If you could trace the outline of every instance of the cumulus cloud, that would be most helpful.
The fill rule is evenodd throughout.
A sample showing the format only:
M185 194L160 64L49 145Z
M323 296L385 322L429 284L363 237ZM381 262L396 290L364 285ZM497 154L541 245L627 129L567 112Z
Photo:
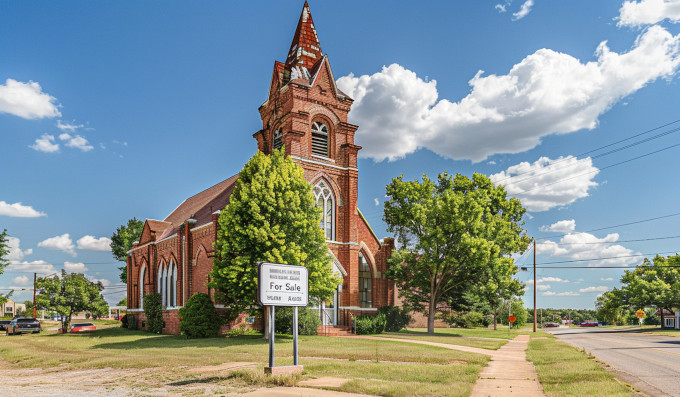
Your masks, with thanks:
M680 22L680 0L641 0L639 1L625 1L619 11L618 26L625 26L640 27L644 25L652 25L667 19L672 23L676 23Z
M380 204L378 198L374 198L374 202L377 207L379 204Z
M77 245L78 249L86 250L99 251L111 251L111 246L110 248L111 240L106 237L95 238L97 237L86 235L77 240Z
M55 143L55 136L48 134L43 134L41 137L36 139L34 144L29 147L37 151L48 153L54 153L59 151L59 144Z
M5 271L10 272L25 272L50 273L58 272L53 265L43 260L31 261L33 262L21 261L23 262L16 261L10 262L10 265L5 268Z
M530 211L537 212L546 211L556 207L565 206L589 195L589 189L598 185L593 180L600 170L593 165L591 158L578 159L573 156L555 158L554 160L543 156L533 163L522 162L496 174L491 175L490 179L497 185L504 185L509 195L519 198L524 206Z
M614 279L610 277L606 278L602 278L599 280L604 281L613 281Z
M565 220L559 221L549 226L541 226L538 230L545 232L554 232L569 233L575 231L575 219Z
M70 262L66 261L68 262L64 262L64 269L68 271L69 272L76 272L81 273L87 271L88 269L85 265L85 264L81 262L77 263Z
M573 233L562 236L558 242L550 241L545 241L537 244L536 250L542 254L573 260L594 260L587 266L594 267L612 265L627 265L639 262L639 258L629 256L639 254L632 250L615 243L619 239L619 235L616 233L609 234L603 238L599 238L589 233ZM595 260L598 258L613 258L611 259Z
M38 247L46 248L56 250L62 251L71 255L74 257L77 256L75 251L75 247L68 233L50 238L38 243Z
M98 283L99 282L105 287L110 286L111 284L111 282L109 280L105 279L99 279L89 275L85 275L85 277L89 280L94 283Z
M10 204L4 201L0 201L0 215L3 215L11 217L19 217L32 218L46 216L46 214L42 212L38 211L34 209L30 206L26 206L19 202L12 204Z
M562 292L558 293L550 291L547 291L543 293L542 296L580 296L580 294L575 292L571 291Z
M20 239L15 237L8 236L7 239L8 255L7 253L6 259L9 261L19 261L23 260L25 256L32 254L32 249L22 250L20 246Z
M551 287L551 285L547 284L543 284L541 285L537 285L537 290L541 291L545 291L550 289Z
M377 161L399 159L423 147L449 159L468 159L478 163L495 153L520 153L536 147L545 135L570 133L584 128L593 129L598 125L598 117L623 98L635 92L656 79L671 77L677 70L680 63L680 36L674 36L660 26L654 26L639 35L630 51L621 54L611 51L604 40L595 50L596 60L584 63L570 55L547 49L540 49L512 67L506 75L484 75L480 70L469 82L472 91L458 102L438 98L436 81L425 81L412 72L397 64L383 67L378 73L356 77L352 73L337 80L338 87L355 100L349 116L351 122L361 126L356 135L358 144L364 146L359 156L372 158Z
M63 133L59 135L59 139L66 142L64 146L79 149L85 152L92 150L93 148L86 139L79 135L72 136L67 133Z
M519 11L515 13L513 13L513 20L518 20L523 18L528 15L531 11L534 4L533 0L526 0L521 6Z
M32 281L26 276L18 276L14 278L13 278L12 282L17 285L22 286L28 285Z
M596 287L594 286L589 287L580 289L579 290L580 293L601 292L605 292L609 290L609 287L604 286L600 286Z
M27 119L51 118L61 116L56 103L56 99L48 94L43 92L41 86L36 82L30 81L27 83L20 82L12 79L7 79L4 85L0 84L0 113L6 113Z
M57 122L57 126L60 130L65 131L72 132L76 131L76 130L84 127L84 125L82 124L69 123L67 122L65 123L61 121L63 120L58 120Z

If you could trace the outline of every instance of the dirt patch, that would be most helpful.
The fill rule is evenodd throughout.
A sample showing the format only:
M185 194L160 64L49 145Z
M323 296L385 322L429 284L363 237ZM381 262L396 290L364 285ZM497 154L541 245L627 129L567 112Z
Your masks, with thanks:
M223 371L228 372L233 370L247 368L251 368L256 366L259 364L252 362L230 362L214 366L205 366L192 368L187 370L188 373L200 373L216 371Z
M319 378L306 380L298 383L299 386L328 387L341 387L351 379L338 378L332 377L321 377Z

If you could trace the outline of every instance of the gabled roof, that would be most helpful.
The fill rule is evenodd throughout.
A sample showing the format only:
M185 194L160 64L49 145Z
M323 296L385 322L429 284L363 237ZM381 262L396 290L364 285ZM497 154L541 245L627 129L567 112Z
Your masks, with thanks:
M176 227L185 221L190 218L196 219L198 226L212 221L212 213L218 210L223 210L229 202L229 198L238 178L237 174L185 200L163 221L169 223L174 227Z

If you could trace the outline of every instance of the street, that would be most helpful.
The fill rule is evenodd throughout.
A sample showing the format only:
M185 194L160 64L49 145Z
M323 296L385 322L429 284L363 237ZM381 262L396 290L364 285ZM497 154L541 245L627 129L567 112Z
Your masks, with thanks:
M587 351L602 361L610 365L613 374L618 378L632 385L636 388L651 396L680 396L680 338L673 337L644 334L638 329L627 329L623 330L588 328L571 328L562 327L544 330L553 334L560 340Z

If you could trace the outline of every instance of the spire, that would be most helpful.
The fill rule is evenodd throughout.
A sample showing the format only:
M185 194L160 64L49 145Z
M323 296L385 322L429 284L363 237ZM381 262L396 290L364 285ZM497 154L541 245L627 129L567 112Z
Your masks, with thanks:
M305 1L297 27L285 64L285 69L291 70L294 66L302 66L308 70L321 59L323 55L307 1Z

